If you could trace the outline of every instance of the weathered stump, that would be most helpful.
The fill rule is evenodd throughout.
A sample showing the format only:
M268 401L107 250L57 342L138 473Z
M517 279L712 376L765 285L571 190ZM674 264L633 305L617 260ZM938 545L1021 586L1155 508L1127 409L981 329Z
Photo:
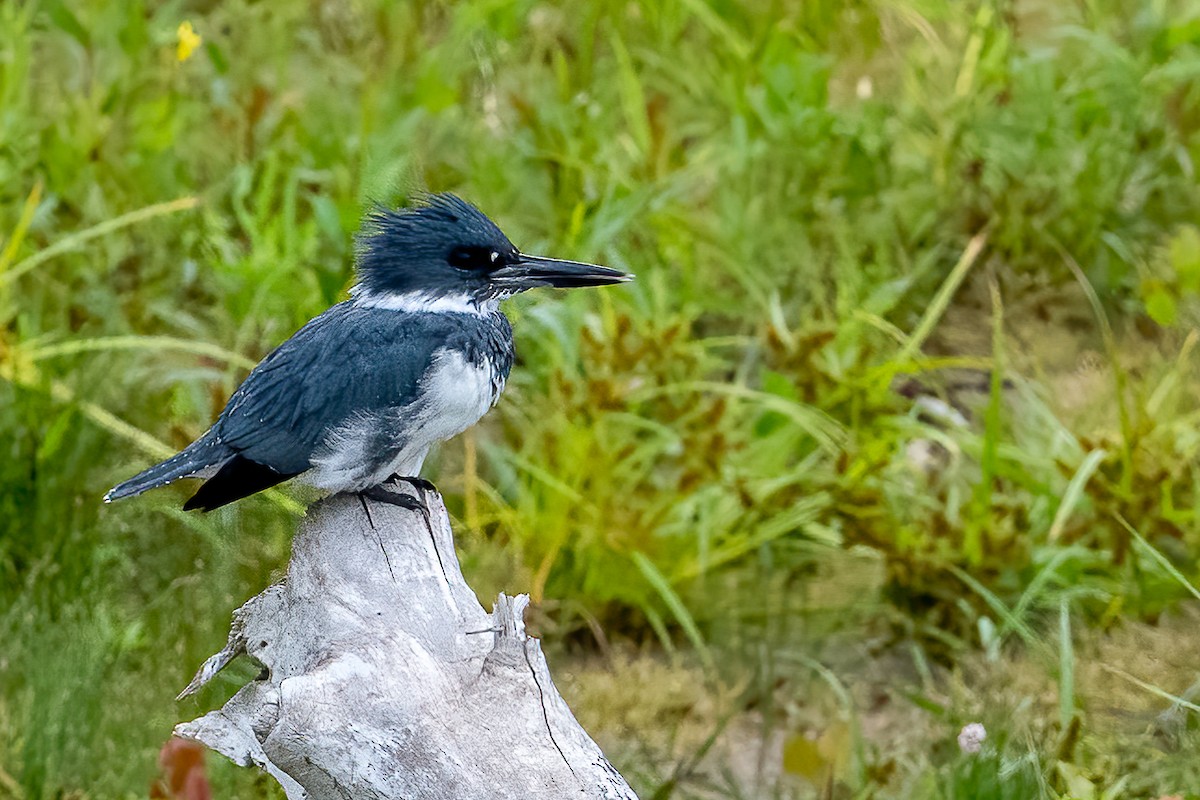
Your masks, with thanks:
M410 800L568 798L637 798L578 723L554 686L538 641L525 635L523 617L527 596L499 596L492 614L486 613L462 576L441 496L429 493L430 523L418 513L352 496L338 495L314 505L297 535L287 576L236 610L227 646L204 663L181 697L194 692L242 652L264 666L262 676L241 689L223 708L176 727L177 735L203 743L243 766L257 765L279 780L290 799L384 798Z

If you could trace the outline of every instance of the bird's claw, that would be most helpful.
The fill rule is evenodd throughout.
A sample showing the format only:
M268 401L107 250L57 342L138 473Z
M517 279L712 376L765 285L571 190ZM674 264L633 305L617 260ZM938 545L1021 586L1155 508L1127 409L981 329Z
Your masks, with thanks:
M389 489L382 485L377 485L359 492L360 497L410 510L428 513L422 498Z
M419 513L422 517L428 530L432 534L432 523L424 492L421 487L414 483L420 496L415 496L391 490L382 485L373 486L358 493L360 498L372 500Z
M429 481L420 477L410 476L404 476L394 473L389 477L389 481L396 482L404 482L408 483L416 490L421 493L423 498L424 494L430 492L436 492L436 487Z

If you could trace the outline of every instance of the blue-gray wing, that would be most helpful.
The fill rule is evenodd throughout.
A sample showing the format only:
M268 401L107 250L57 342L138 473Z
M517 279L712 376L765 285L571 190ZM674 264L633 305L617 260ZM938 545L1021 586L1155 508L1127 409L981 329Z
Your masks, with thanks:
M435 353L451 333L446 322L437 315L358 307L347 301L316 317L264 359L234 393L213 429L219 440L246 458L284 474L297 474L310 468L312 457L335 427L359 414L404 405L418 396L419 384Z

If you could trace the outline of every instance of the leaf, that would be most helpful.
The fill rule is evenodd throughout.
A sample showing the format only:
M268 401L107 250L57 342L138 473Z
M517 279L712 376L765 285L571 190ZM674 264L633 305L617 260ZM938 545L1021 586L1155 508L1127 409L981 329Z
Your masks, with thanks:
M1155 323L1164 327L1169 327L1175 324L1177 320L1177 305L1174 297L1162 288L1155 288L1144 297L1145 311Z
M47 429L38 447L37 455L39 462L46 463L52 461L64 442L66 433L70 430L73 420L73 412L69 409L57 415L57 416Z
M1170 264L1177 277L1179 287L1182 292L1200 292L1200 231L1195 226L1185 225L1180 228L1171 239L1168 246L1168 256Z
M799 395L794 382L792 378L774 370L764 369L761 375L761 384L763 392L785 399L795 401L799 401Z
M1076 506L1081 502L1088 482L1099 466L1109 454L1102 449L1097 449L1090 452L1071 479L1064 493L1054 518L1047 539L1052 542L1057 541Z
M836 777L843 772L850 761L853 740L851 728L846 722L838 720L831 723L817 738L807 734L794 735L785 742L783 750L783 768L789 773L802 776L813 783L824 783L831 775Z
M53 2L44 7L48 17L57 28L68 34L84 47L89 48L91 44L91 39L86 29L72 11L61 1Z
M1096 788L1092 781L1085 777L1077 766L1060 761L1056 763L1056 768L1066 787L1068 796L1074 800L1096 800Z
M820 782L828 767L817 740L804 734L794 736L786 741L783 750L783 767L788 773L801 776L814 783Z

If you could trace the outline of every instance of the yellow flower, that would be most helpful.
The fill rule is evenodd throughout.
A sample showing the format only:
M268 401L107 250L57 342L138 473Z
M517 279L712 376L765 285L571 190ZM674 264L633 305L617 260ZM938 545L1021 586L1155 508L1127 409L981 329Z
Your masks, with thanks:
M202 42L202 37L196 33L190 20L185 20L178 26L177 33L178 42L177 47L177 57L179 62L183 62L190 58L193 53L199 46Z

